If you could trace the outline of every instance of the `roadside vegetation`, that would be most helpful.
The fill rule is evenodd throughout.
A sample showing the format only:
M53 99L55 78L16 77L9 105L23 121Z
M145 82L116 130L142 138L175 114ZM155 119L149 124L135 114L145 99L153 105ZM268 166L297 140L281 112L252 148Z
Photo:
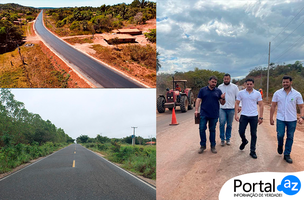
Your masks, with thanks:
M109 32L114 29L118 29L129 24L144 24L147 20L156 18L156 3L143 0L134 0L131 4L127 4L123 3L114 5L113 6L107 5L103 5L99 7L85 7L50 9L46 11L46 15L44 18L45 25L54 32L60 36L64 36L83 35L99 33Z
M283 88L282 87L282 78L284 75L288 75L292 77L293 79L292 83L293 81L292 87L299 91L303 96L304 92L304 86L303 82L304 76L304 68L301 61L297 61L293 64L290 64L276 65L273 63L270 64L269 77L269 93L271 97L277 89ZM246 78L242 79L239 84L242 85L248 77L249 78L254 78L255 82L255 88L257 89L262 88L264 92L264 96L265 96L267 89L267 68L265 67L256 67L250 71Z
M3 53L14 50L17 46L17 45L21 45L23 44L24 34L22 26L26 25L29 22L35 19L38 14L39 10L34 8L26 7L16 4L10 3L8 4L0 4L0 53Z
M0 98L0 173L6 172L17 166L30 161L31 160L51 153L56 150L74 142L74 140L65 133L63 129L57 127L48 120L43 120L38 114L34 114L27 111L23 103L15 100L14 95L7 89L1 89Z
M97 52L93 56L112 66L113 66L127 73L146 81L152 85L155 85L156 81L156 46L148 45L144 46L138 45L121 45L117 48L113 49L112 47L106 47L98 44L91 47Z
M32 46L24 46L20 47L20 54L17 48L11 52L3 54L0 54L0 86L3 88L64 88L68 87L68 83L70 79L70 75L66 72L57 70L51 61L43 52L41 47L42 43L39 44L35 44ZM60 64L57 65L60 67Z
M135 144L137 145L132 146L132 137L130 136L120 139L104 137L99 135L95 138L90 138L86 135L83 135L77 138L77 143L80 143L87 148L100 153L105 156L105 158L115 163L118 163L122 168L151 179L156 179L156 145L145 145L150 139L145 139L139 136L135 138ZM155 142L156 140L154 137L152 140Z
M195 68L195 71L181 72L176 72L172 74L163 73L159 73L157 79L157 94L166 94L166 88L172 88L172 76L174 76L175 80L180 79L187 80L187 87L191 87L195 97L197 96L200 88L208 85L208 80L210 76L215 75L218 79L217 86L223 82L222 77L223 79L224 74L230 72L221 72L201 69ZM285 75L290 75L293 79L293 87L297 90L302 94L304 94L304 86L303 82L304 76L304 67L300 61L297 61L293 64L289 64L277 65L271 64L269 72L270 75L269 80L269 95L271 98L275 91L282 88L282 77ZM255 81L255 89L262 88L264 92L264 97L266 96L267 86L267 67L256 67L250 71L246 77L240 80L233 79L232 82L242 86L247 78L253 78Z

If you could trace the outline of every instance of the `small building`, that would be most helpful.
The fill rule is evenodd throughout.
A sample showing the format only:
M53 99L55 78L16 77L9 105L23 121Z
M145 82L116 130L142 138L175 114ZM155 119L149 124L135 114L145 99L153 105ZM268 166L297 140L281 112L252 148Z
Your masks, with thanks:
M137 29L118 29L117 32L117 34L127 34L134 35L138 35L142 34L142 31L141 31Z
M116 34L112 35L105 35L103 36L105 41L109 44L111 44L115 43L116 38L117 39L117 43L135 43L136 38L130 35L126 34Z

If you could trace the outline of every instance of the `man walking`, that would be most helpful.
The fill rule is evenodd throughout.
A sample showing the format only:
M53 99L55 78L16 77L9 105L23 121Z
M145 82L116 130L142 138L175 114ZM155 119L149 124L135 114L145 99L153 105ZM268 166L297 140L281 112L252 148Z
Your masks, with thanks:
M200 89L197 100L196 99L195 114L198 118L198 115L200 114L200 125L199 123L200 137L201 141L200 142L200 149L198 153L203 153L203 152L206 148L206 136L207 122L209 122L209 126L208 124L210 135L209 139L211 144L211 149L212 153L217 153L216 149L215 148L216 143L215 138L215 130L219 115L219 100L222 105L225 104L225 94L222 94L221 90L217 88L216 89L217 79L215 76L211 76L208 81L209 85ZM198 108L201 107L200 112L198 114Z
M255 159L257 158L256 151L257 129L257 125L262 123L263 121L263 105L262 98L260 92L256 91L254 88L254 80L252 79L248 79L244 82L246 82L246 89L239 92L235 104L235 120L239 122L239 133L242 140L242 144L239 146L240 150L243 150L248 142L248 141L245 136L245 131L248 124L249 122L250 126L251 137L250 152L250 156ZM242 101L242 107L241 116L240 119L237 115L237 113L239 106L240 101ZM258 103L260 112L259 113L260 116L258 118L257 101Z
M230 84L231 78L230 74L225 74L223 79L223 83L217 87L223 92L221 93L225 93L225 101L226 101L224 105L220 105L219 120L220 126L220 130L221 146L225 146L225 140L227 145L230 145L231 132L232 128L232 124L235 111L235 101L237 97L239 91L237 86L235 84L231 83ZM225 124L227 123L226 132L225 129ZM239 109L238 112L240 111Z
M273 117L275 110L276 106L278 106L277 113L277 125L276 127L277 131L277 135L278 145L277 152L282 155L283 151L283 148L285 131L285 127L287 127L287 133L286 131L287 136L285 145L284 156L284 160L289 163L293 162L290 156L291 151L293 142L294 133L296 128L297 120L297 114L296 105L298 105L300 109L300 115L299 124L302 124L304 119L304 107L302 95L299 92L292 88L292 78L289 76L283 76L282 82L283 88L275 92L272 99L272 103L270 113L270 125L274 125Z

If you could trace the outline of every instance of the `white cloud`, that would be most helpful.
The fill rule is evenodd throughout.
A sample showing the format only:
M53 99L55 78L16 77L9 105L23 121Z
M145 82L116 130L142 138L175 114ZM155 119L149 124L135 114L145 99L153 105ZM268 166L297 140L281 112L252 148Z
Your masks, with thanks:
M270 40L272 43L272 48L280 43L280 46L271 53L272 62L276 62L276 58L297 41L304 31L304 25L300 26L295 32L294 29L303 21L304 15L304 11L299 14L293 21L279 36L275 38L276 35L283 30L287 23L290 22L303 6L303 0L293 0L288 2L284 0L264 1L243 1L235 0L219 1L191 0L186 2L181 0L171 1L162 0L157 2L158 10L157 15L161 17L166 17L167 21L164 20L157 24L158 33L157 38L157 47L162 53L162 57L161 62L164 63L160 72L172 72L182 70L186 71L193 70L195 66L204 68L209 66L220 71L225 71L230 68L232 76L243 76L248 74L249 70L257 66L267 64L268 44ZM285 54L283 60L303 60L302 43L289 54ZM293 33L285 41L283 40L289 33ZM175 11L171 12L174 6ZM168 62L171 65L164 65ZM180 60L185 60L182 64Z

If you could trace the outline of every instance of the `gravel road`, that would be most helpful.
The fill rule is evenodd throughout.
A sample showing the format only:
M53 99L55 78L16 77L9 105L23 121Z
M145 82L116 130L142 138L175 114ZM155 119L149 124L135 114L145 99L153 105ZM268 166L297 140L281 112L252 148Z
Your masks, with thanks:
M234 121L233 125L231 142L231 146L220 146L219 129L219 123L217 124L216 141L217 154L211 153L209 140L208 139L206 151L202 154L198 154L199 144L200 139L199 134L198 125L194 123L194 109L185 113L181 113L177 108L176 115L179 125L175 126L169 126L171 119L171 111L167 111L162 114L157 114L157 198L159 200L188 199L217 200L221 188L226 181L236 176L248 173L257 172L295 172L304 170L304 161L303 157L304 149L304 132L296 130L291 157L295 163L289 164L284 161L282 156L277 153L276 127L269 124L269 115L270 109L269 105L265 105L264 110L264 122L258 128L257 148L256 152L259 159L252 159L249 155L249 145L247 145L243 151L238 150L241 142L238 132L238 122ZM246 136L250 141L249 125L246 131Z

